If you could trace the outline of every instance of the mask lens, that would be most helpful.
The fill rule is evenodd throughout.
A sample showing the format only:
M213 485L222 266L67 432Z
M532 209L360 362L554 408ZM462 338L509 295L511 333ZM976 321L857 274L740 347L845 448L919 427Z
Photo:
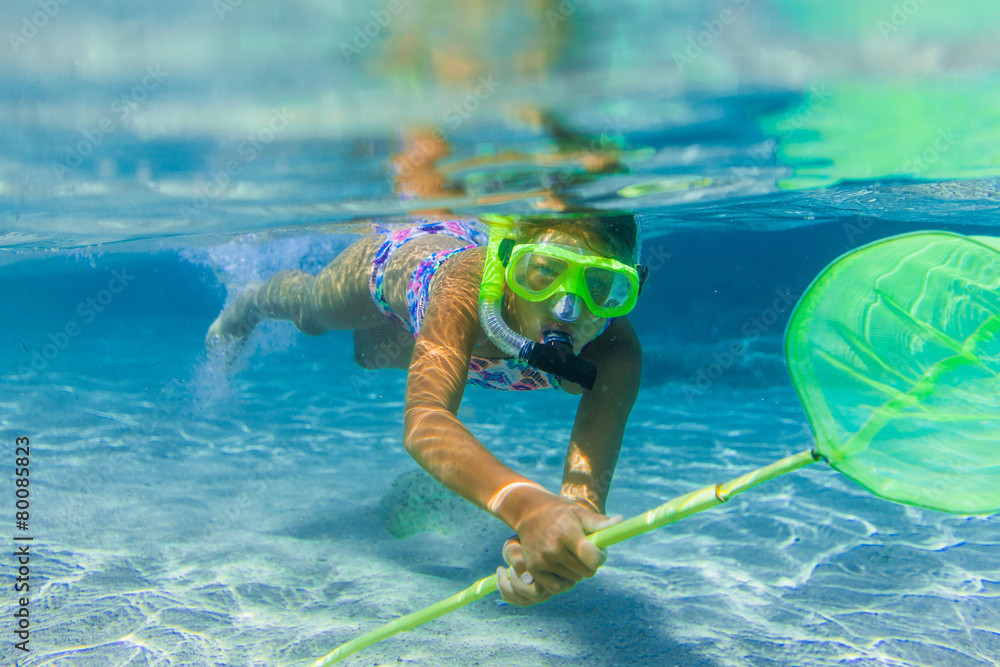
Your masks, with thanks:
M584 273L587 287L595 306L602 308L615 308L620 307L628 301L631 290L631 284L627 276L619 272L597 267L588 267Z
M540 294L559 281L568 270L568 263L562 259L537 253L527 253L518 260L513 274L513 278L519 286L530 293Z

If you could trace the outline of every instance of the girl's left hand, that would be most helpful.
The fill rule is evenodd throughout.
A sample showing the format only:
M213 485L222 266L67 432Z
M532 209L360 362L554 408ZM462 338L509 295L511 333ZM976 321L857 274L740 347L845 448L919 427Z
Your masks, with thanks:
M498 589L503 600L508 603L523 607L543 602L552 597L552 593L533 580L527 569L521 545L517 537L511 537L504 545L502 553L504 560L510 568L498 567L497 571L498 579ZM514 576L509 576L512 571Z
M498 587L504 600L510 603L525 606L545 601L554 594L567 591L583 578L591 578L606 559L607 554L585 539L586 535L622 521L621 515L610 518L590 510L566 498L543 494L534 504L532 513L518 524L518 536L507 541L503 550L503 556L513 572L513 577L503 568L498 568ZM522 543L526 538L530 548L526 549Z

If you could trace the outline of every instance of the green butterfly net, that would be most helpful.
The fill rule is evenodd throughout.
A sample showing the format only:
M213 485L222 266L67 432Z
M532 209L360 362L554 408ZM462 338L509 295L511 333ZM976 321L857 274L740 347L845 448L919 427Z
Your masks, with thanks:
M819 275L794 311L786 333L786 351L791 377L814 429L819 453L835 468L884 499L955 513L990 513L1000 509L1000 238L966 237L944 232L913 233L876 242L838 259Z

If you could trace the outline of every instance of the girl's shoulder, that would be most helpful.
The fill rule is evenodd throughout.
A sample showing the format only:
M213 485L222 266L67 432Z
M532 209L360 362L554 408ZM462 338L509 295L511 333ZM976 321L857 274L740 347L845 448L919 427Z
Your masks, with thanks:
M462 291L473 290L478 300L479 289L482 281L483 268L485 261L487 249L485 246L476 246L457 252L438 268L435 284L432 289L432 294L440 289L451 291Z
M438 267L430 284L426 302L425 316L422 320L421 334L453 341L457 338L466 341L470 348L482 342L485 337L479 322L478 305L486 247L473 247L455 253Z
M468 311L475 314L474 320L478 325L478 305L487 247L472 247L456 253L439 266L430 285L428 301L436 304L439 311Z

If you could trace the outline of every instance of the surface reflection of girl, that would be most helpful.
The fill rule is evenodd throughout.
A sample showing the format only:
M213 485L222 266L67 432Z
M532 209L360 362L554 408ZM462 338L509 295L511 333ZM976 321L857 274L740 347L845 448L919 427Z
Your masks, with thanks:
M403 348L392 365L409 371L405 401L404 448L441 484L505 522L518 534L504 545L503 555L516 577L499 567L499 587L505 601L520 605L538 603L594 574L606 556L584 536L617 521L604 516L605 502L629 414L638 393L641 365L641 346L625 314L633 308L646 270L637 264L639 235L634 215L572 214L515 219L495 217L486 219L488 234L472 221L442 221L366 236L348 248L318 275L287 270L244 292L210 325L208 342L242 339L264 318L289 319L303 332L315 336L329 330L354 330L356 362L368 368L383 350ZM558 496L501 463L480 443L456 416L467 383L495 389L530 390L556 388L581 396L565 462L561 492Z
M541 150L502 150L463 159L452 159L452 146L441 130L428 128L410 130L402 148L392 159L393 189L404 200L440 200L467 196L467 205L487 205L524 200L537 210L562 212L581 208L567 196L567 191L575 185L613 174L629 173L628 167L622 163L621 136L591 136L571 130L550 113L530 106L516 110L516 118L543 131L551 144ZM411 213L434 217L455 217L451 210L429 204L411 209ZM649 149L632 152L640 156Z

